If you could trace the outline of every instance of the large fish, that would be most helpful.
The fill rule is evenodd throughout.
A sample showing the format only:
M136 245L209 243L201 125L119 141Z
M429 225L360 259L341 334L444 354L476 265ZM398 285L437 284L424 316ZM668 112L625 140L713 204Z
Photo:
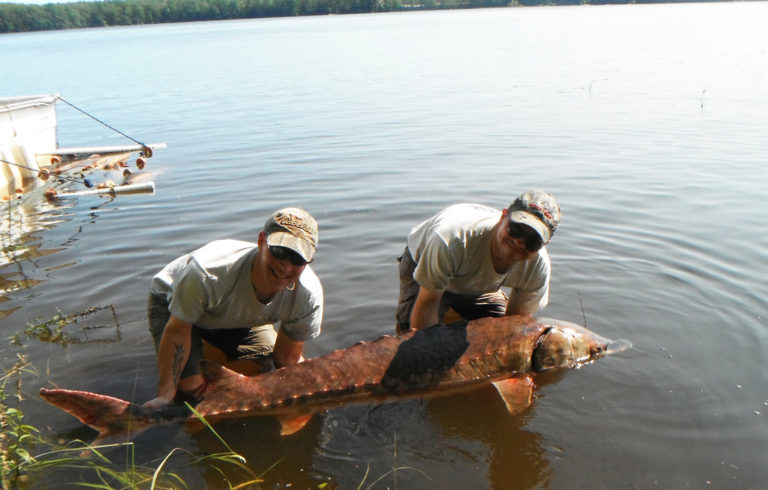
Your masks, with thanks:
M331 407L355 403L377 403L409 397L432 397L457 393L493 383L511 413L519 413L531 403L533 385L532 374L549 370L576 367L631 346L627 341L611 342L576 324L561 321L528 317L500 317L437 325L395 337L386 336L371 342L362 342L301 363L251 377L243 376L215 363L203 362L203 372L206 384L194 409L208 420L237 416L276 415L281 423L283 435L298 431L317 412ZM195 418L183 404L152 411L124 400L89 392L44 388L40 390L41 398L73 415L105 437L169 420Z

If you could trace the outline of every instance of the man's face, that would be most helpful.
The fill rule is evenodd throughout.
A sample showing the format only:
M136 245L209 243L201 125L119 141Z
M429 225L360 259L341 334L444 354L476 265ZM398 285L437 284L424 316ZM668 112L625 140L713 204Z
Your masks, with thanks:
M260 250L252 279L259 295L271 297L295 283L306 267L307 263L296 253L285 247L271 247L266 244L266 235L262 232L259 237L258 245Z
M500 273L504 272L516 262L526 260L536 254L540 248L544 245L538 233L532 228L526 225L510 222L508 216L508 210L504 209L494 238L494 247L492 248L493 262L495 269Z

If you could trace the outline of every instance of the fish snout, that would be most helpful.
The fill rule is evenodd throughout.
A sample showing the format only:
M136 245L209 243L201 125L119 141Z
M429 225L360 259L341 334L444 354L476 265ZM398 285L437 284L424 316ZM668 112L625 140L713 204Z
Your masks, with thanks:
M540 372L560 368L572 368L607 355L609 342L595 335L584 335L581 331L557 326L553 326L542 333L537 342L531 358L533 368Z

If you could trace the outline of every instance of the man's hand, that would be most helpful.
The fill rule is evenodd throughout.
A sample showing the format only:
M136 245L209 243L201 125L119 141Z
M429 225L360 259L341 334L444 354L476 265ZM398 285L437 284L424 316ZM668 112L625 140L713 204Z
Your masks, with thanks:
M144 403L142 406L143 407L150 410L159 409L168 406L172 400L168 400L163 397L157 397Z

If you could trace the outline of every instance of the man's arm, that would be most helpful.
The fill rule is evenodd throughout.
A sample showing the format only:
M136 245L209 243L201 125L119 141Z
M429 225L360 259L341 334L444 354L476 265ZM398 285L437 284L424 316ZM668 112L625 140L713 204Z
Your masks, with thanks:
M273 352L275 367L279 368L304 361L302 354L304 342L292 340L282 330L278 332Z
M439 322L438 313L439 315L439 306L444 290L435 290L426 288L422 286L419 290L411 315L410 324L410 328L416 330L433 325Z
M175 397L182 371L186 365L190 353L192 324L183 321L176 317L171 315L165 327L158 351L158 389L156 398L145 403L144 406L148 408L158 408L169 404Z
M521 316L532 316L535 310L532 310L524 304L520 304L514 301L514 294L511 294L506 308L505 315L508 316L520 315Z

